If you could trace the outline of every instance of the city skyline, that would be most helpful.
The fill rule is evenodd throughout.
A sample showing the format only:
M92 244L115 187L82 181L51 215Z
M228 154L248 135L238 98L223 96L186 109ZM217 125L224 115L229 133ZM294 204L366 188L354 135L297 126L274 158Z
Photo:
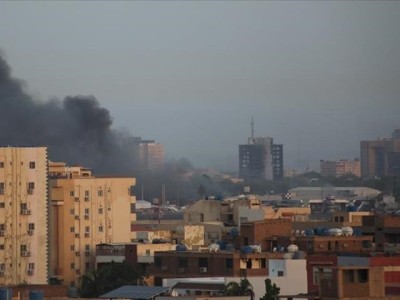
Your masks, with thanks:
M352 159L360 156L359 141L391 136L391 132L400 126L398 122L399 68L400 40L396 26L400 9L400 3L392 2L175 2L128 2L108 3L62 2L0 3L0 50L11 68L13 77L25 80L24 89L38 101L47 101L54 97L61 99L67 96L92 95L110 112L115 129L123 128L133 135L154 139L165 146L166 158L187 158L197 167L213 167L217 169L238 172L237 146L245 142L250 133L250 118L254 115L256 136L273 136L276 142L284 145L285 168L304 168L313 162L316 169L320 160Z

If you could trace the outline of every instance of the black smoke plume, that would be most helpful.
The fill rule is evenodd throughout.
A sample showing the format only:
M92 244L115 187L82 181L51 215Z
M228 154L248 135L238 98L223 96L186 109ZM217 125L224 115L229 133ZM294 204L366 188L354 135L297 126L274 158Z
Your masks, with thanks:
M0 107L1 111L0 126L0 146L47 146L49 150L49 158L54 161L64 161L72 165L80 165L92 168L98 173L116 173L133 174L136 165L132 154L127 146L128 136L112 129L112 119L108 110L101 106L94 96L69 96L62 101L55 99L43 103L34 99L25 91L23 82L11 77L11 70L4 58L0 55Z

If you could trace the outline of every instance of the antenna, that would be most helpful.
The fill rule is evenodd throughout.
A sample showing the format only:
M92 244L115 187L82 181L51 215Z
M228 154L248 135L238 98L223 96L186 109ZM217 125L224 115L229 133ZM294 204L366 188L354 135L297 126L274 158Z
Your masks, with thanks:
M251 139L254 140L254 119L252 115L251 120L251 124L250 122L251 128Z

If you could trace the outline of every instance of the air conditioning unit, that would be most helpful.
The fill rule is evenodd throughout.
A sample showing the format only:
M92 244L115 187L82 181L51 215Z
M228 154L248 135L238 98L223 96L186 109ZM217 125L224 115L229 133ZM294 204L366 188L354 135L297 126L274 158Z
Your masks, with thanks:
M32 195L34 193L34 189L28 189L28 191L27 191L29 195Z
M207 273L208 269L207 271L207 267L201 267L200 269L200 273Z
M80 252L78 251L76 251L75 254L76 256L80 256Z
M89 215L86 215L84 216L85 220L89 220Z
M28 269L27 273L30 277L31 276L34 274L34 270L32 269Z
M30 252L28 251L22 251L21 254L22 257L30 257Z
M0 230L0 235L2 238L5 234L5 231L4 230Z
M86 238L90 237L90 233L88 232L86 232L85 235Z
M161 268L162 271L167 271L168 269L166 265L163 265Z
M33 235L34 234L34 230L28 230L28 235Z

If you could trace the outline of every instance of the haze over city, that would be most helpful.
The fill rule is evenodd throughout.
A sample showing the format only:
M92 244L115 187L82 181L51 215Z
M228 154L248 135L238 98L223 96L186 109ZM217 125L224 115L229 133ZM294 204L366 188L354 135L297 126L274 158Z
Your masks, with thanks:
M210 167L227 171L238 171L238 145L246 142L250 132L250 118L255 117L255 136L272 136L275 142L284 145L284 162L286 168L304 168L321 160L359 157L360 140L390 136L394 128L399 128L400 100L400 38L398 27L400 15L400 3L391 1L361 2L329 2L193 1L143 2L129 2L0 2L0 43L1 55L11 68L11 76L25 81L24 89L35 99L44 102L54 98L63 99L68 96L94 96L99 102L101 107L109 110L114 128L126 130L132 135L153 139L164 145L167 157L178 159L185 156L197 167Z

